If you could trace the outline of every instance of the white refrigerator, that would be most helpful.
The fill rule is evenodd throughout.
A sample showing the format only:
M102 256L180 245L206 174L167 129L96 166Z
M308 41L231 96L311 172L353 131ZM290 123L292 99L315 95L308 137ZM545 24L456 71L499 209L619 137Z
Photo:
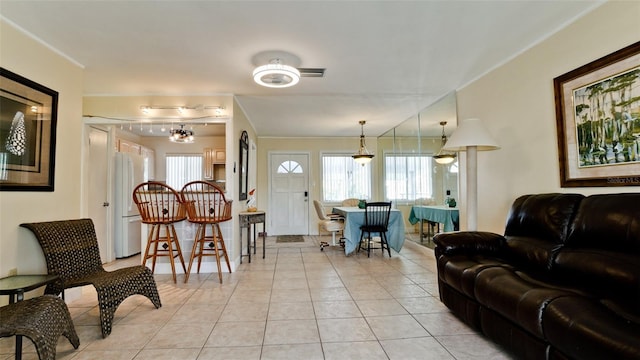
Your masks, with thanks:
M133 191L138 184L144 182L144 158L140 155L129 153L121 153L119 152L115 154L114 209L114 234L115 254L116 258L123 258L141 253L141 219L136 205L133 200Z

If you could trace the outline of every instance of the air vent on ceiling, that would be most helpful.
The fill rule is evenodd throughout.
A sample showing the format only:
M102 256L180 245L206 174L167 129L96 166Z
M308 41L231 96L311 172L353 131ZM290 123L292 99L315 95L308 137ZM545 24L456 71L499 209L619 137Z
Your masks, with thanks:
M326 69L324 68L297 68L300 73L301 77L324 77L324 74Z

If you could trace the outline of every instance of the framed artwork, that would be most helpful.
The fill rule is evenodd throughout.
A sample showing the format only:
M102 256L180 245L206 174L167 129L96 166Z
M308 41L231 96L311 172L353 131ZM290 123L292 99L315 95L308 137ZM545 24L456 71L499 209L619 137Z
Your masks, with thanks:
M0 67L0 191L54 191L55 159L55 147L58 97L57 92L5 69Z
M609 186L640 186L640 41L555 78L554 84L561 187Z
M240 163L239 190L239 200L247 200L248 196L248 189L247 191L248 183L248 133L245 131L243 131L240 138L239 145L240 154L240 158L239 165Z

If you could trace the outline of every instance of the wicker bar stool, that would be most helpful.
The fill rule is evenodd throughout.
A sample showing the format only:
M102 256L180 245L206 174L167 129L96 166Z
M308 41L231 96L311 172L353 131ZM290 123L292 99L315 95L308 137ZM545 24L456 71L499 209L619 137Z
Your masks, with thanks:
M229 259L219 223L233 219L232 218L231 210L232 206L232 201L227 201L222 190L217 186L207 182L201 181L193 181L185 185L181 191L182 201L186 204L188 222L198 224L187 272L185 278L186 283L188 281L194 259L198 258L198 266L197 271L199 274L203 256L215 256L217 265L219 280L222 284L222 271L220 259L220 255L224 256L229 272L232 273ZM210 225L211 232L208 236L207 231L208 225Z
M141 264L145 265L148 259L152 259L151 273L155 272L156 261L158 257L169 257L174 283L176 282L176 272L174 260L177 257L182 265L184 272L187 273L186 267L175 228L174 224L186 219L186 213L184 205L179 194L172 188L164 183L156 182L147 182L138 185L133 192L133 199L137 206L142 219L142 223L151 225L147 240L147 244ZM161 230L165 230L163 234Z

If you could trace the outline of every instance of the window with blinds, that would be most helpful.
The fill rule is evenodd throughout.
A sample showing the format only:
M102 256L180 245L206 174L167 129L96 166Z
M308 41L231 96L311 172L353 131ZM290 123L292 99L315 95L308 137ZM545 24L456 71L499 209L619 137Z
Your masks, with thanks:
M201 180L203 176L203 163L201 154L166 154L166 183L171 187L177 191L180 191L185 184L192 181Z
M431 156L418 155L412 154L385 154L384 160L385 168L385 195L388 200L395 201L412 201L422 198L429 198L433 197L433 187L432 172L430 170L433 165Z
M345 199L350 198L364 199L368 200L371 199L371 164L360 165L355 162L350 154L321 154L322 162L322 193L324 202L340 202Z

